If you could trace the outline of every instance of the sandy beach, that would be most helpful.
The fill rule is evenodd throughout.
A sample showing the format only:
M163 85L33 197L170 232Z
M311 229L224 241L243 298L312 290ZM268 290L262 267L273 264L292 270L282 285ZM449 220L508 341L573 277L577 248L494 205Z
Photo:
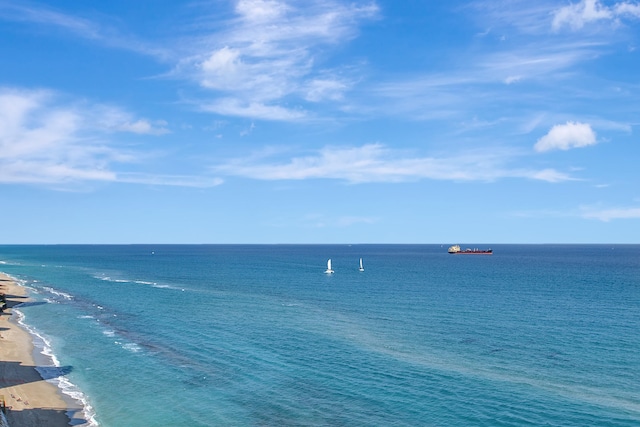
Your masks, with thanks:
M28 301L25 288L16 284L7 274L0 273L0 293L5 294L7 307L0 315L0 403L3 399L7 407L6 416L10 426L68 426L71 422L66 413L67 405L56 386L45 381L36 370L33 355L33 345L31 335L11 319L13 305Z

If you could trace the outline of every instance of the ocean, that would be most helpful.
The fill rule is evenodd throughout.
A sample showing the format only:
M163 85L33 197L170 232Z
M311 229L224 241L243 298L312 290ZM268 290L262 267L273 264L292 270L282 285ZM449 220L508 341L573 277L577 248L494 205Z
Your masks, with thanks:
M20 320L36 337L37 365L69 396L85 405L85 425L110 427L211 426L640 426L640 245L492 245L493 255L448 255L446 245L353 245L84 245L0 246L0 270L19 280L29 291L34 301L18 306ZM324 274L329 257L335 274ZM365 271L357 270L362 257Z

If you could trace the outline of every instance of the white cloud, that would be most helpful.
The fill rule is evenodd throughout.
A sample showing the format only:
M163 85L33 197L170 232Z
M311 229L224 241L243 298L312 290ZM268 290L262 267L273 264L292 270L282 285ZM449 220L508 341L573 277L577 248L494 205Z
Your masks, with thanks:
M154 123L144 119L141 119L134 122L125 122L120 125L116 127L117 130L125 132L130 132L138 134L160 135L165 134L170 132L166 127L167 123L164 121L158 121Z
M80 136L84 122L81 114L73 108L53 105L54 94L44 91L25 91L0 89L0 182L48 183L81 180L112 180L116 177L106 166L113 159L113 154L109 148L83 140Z
M553 169L543 169L545 170L536 171L532 173L526 174L530 178L544 181L553 183L566 181L573 180L577 180L567 174L557 171Z
M619 3L615 5L615 13L618 15L626 16L626 15L638 18L640 15L640 4L636 3L622 2L624 3Z
M255 128L256 127L254 122L252 122L249 126L248 128L244 129L240 132L240 136L243 137L252 134Z
M344 81L339 79L320 78L311 80L307 85L304 98L307 100L313 102L319 102L325 100L339 100L343 98L343 94L347 89L349 85Z
M335 222L337 226L348 227L357 224L373 224L377 222L376 218L369 217L351 216L345 216L341 217Z
M80 37L94 41L106 46L137 52L162 58L168 58L168 52L164 47L152 46L134 38L129 34L125 35L116 28L102 25L97 22L81 17L62 13L51 7L31 2L6 2L0 2L0 19L17 22L32 23L40 27L47 26L64 30Z
M640 207L606 208L599 206L581 206L577 208L569 210L543 210L521 211L510 212L512 216L531 218L543 218L547 217L560 218L579 218L609 222L613 220L624 219L640 219Z
M505 84L509 85L513 83L515 83L521 80L522 80L522 76L518 76L509 76L504 79Z
M238 85L243 80L240 74L240 69L243 65L239 59L240 53L237 49L230 49L227 45L221 49L214 51L206 60L202 62L201 66L204 73L204 77L201 83L204 87L215 89L224 89L228 84Z
M81 168L76 165L57 164L43 160L30 160L25 161L21 160L13 161L0 160L0 183L56 184L60 184L75 181L116 181L116 174L108 170L102 170L95 168Z
M507 84L524 80L534 80L545 81L556 76L562 76L573 67L586 61L590 61L598 56L598 49L602 46L601 42L586 41L578 42L561 42L555 41L551 43L542 43L531 46L518 46L514 49L501 51L496 53L488 54L483 58L476 60L480 67L472 73L479 83L497 81L501 79Z
M167 127L168 123L163 120L157 120L153 121L143 118L137 118L132 114L120 108L106 105L92 105L82 107L82 114L87 126L102 130L106 132L127 132L136 134L159 135L170 133Z
M225 101L208 102L209 106L206 110L218 113L269 120L293 120L301 118L300 114L282 114L286 111L292 112L289 107L284 107L284 98L289 105L294 100L315 102L340 100L344 92L350 89L353 82L345 78L332 77L339 73L320 68L319 54L331 46L347 42L355 36L358 23L363 20L370 19L377 14L378 8L374 3L346 4L332 0L297 1L271 0L241 0L236 3L235 18L219 24L203 42L195 44L196 50L182 60L174 70L175 75L189 77L196 80L203 88L222 93Z
M236 12L247 20L252 22L271 21L283 17L289 8L286 4L279 1L271 0L238 0L236 7Z
M534 147L535 151L542 152L554 150L566 150L597 144L596 135L589 124L573 122L567 122L565 125L554 125L547 134L538 140Z
M604 222L608 222L612 220L621 219L640 219L640 208L634 208L622 208L600 209L583 209L582 216L583 218L592 219L596 219Z
M88 20L63 14L47 7L23 4L19 4L19 2L4 2L0 4L0 18L16 21L26 22L30 22L38 24L43 24L60 27L72 32L76 33L86 38L99 38L99 33L97 26Z
M487 117L493 108L508 117L515 113L505 111L503 105L511 105L516 92L519 99L518 105L526 109L539 104L542 97L553 99L558 95L557 89L553 93L543 92L549 87L560 84L567 88L567 77L572 76L581 64L598 57L602 43L585 40L574 42L554 42L526 45L517 45L512 48L488 51L468 58L462 65L446 70L429 71L425 74L412 76L404 75L394 80L375 84L367 91L368 102L359 106L359 111L381 115L394 115L415 120L435 120L450 119L456 116L467 117L480 111ZM549 112L548 102L544 109ZM567 101L559 100L555 105Z
M226 116L249 117L257 119L261 119L277 121L293 121L305 118L307 114L306 111L289 109L278 105L268 105L257 102L253 102L247 103L243 100L232 98L222 98L200 106L201 110L206 112L210 112Z
M582 0L581 2L568 5L561 8L555 12L552 24L552 28L556 30L566 25L570 26L573 29L580 29L587 23L598 20L609 19L612 17L612 12L606 7L602 6L598 0Z
M545 0L540 0L533 2L526 0L504 0L500 1L490 0L479 0L470 2L467 6L473 11L470 15L472 18L478 20L478 27L483 28L490 27L492 33L497 37L501 34L500 38L503 42L506 38L503 32L513 36L513 28L517 29L518 33L533 34L540 34L548 31L550 9L551 11L553 7L552 4L557 2Z
M118 173L117 178L118 182L162 186L173 186L199 188L208 188L220 185L224 182L221 178L201 176L183 175L165 175L133 173Z
M273 161L261 156L233 160L225 164L216 166L212 169L218 173L264 180L338 179L352 183L387 182L401 182L425 179L456 181L481 181L488 182L503 178L521 178L554 182L574 180L571 176L551 169L537 170L507 167L507 165L516 156L512 153L495 150L481 152L477 151L449 157L417 157L387 148L381 144L369 144L358 147L326 147L311 155L300 157L294 157L286 161Z
M137 175L130 173L116 173L113 169L114 165L134 161L135 153L120 150L107 137L112 131L124 131L136 133L163 133L165 123L161 121L154 125L143 119L131 121L131 115L116 108L61 100L62 96L50 91L0 88L0 183L23 183L53 185L57 186L86 181L129 182L203 187L220 184L220 179L205 177Z
M633 3L625 1L616 3L610 6L602 4L600 0L581 0L580 2L571 4L558 9L553 16L552 27L555 31L567 26L574 30L578 30L590 23L598 21L607 21L616 20L624 16L640 17L640 5L637 3Z

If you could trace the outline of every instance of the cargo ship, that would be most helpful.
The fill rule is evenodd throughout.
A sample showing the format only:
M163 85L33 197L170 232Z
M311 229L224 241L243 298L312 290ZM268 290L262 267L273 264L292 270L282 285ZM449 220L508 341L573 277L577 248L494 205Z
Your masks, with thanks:
M482 249L469 249L469 248L462 250L459 245L453 245L448 248L448 253L451 254L471 254L486 255L490 255L493 253L492 249L480 250Z

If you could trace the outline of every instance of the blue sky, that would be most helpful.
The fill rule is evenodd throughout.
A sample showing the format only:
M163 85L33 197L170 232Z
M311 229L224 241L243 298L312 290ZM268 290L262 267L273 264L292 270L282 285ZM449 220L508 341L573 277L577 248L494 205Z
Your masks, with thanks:
M308 0L86 1L59 0L55 2L0 0L0 214L3 243L640 243L640 76L640 2L595 0L483 1Z

